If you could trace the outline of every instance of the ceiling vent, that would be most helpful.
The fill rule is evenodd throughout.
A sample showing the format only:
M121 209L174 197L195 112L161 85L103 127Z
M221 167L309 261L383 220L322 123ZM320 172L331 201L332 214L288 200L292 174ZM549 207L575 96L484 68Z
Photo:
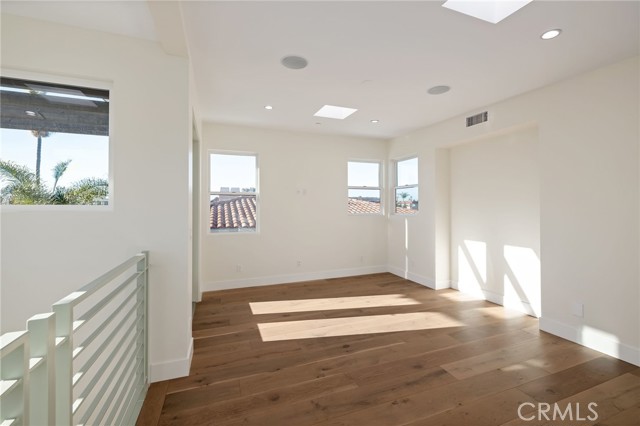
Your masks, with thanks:
M470 127L484 122L488 121L488 112L486 111L466 118L466 127Z

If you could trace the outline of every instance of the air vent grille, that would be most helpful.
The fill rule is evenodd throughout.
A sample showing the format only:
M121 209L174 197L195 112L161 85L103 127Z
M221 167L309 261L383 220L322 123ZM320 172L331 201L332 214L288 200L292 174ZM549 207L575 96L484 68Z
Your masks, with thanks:
M470 127L484 122L488 121L488 112L486 111L466 118L466 127Z

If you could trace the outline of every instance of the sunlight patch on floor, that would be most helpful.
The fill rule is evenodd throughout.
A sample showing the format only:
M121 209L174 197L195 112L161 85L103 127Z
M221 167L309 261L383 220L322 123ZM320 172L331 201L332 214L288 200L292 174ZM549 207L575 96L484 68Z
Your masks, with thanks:
M452 301L458 302L473 301L480 301L485 300L485 298L466 293L456 290L447 290L443 291L439 291L438 294L439 297Z
M492 307L488 307L476 308L473 310L479 311L497 319L509 319L523 317L527 316L527 314L511 309L500 306L496 306Z
M419 312L413 313L378 315L338 318L265 323L257 324L263 341L272 341L355 335L404 331L433 329L464 326L464 324L444 314L436 312Z
M249 304L253 314L269 314L299 312L318 311L348 309L414 305L422 303L403 294L387 294L385 295L377 295L311 299L287 300L260 302L252 302Z

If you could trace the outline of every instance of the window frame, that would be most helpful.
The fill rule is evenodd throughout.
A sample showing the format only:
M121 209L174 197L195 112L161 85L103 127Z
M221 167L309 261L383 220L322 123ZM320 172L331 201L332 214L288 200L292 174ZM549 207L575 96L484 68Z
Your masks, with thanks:
M207 235L213 236L224 235L256 235L260 233L261 224L260 211L260 191L259 187L260 177L259 154L255 152L228 150L212 149L207 150L207 162L208 166L207 179L206 216L207 219L204 221ZM250 157L255 157L255 163L256 177L255 186L256 192L230 192L212 191L211 185L212 171L212 155L230 155ZM246 230L229 230L234 228L224 228L224 230L213 231L210 227L210 219L211 209L210 204L212 195L223 195L230 196L241 196L246 195L251 196L255 196L256 202L256 224L255 228L250 228Z
M105 90L109 92L109 114L108 157L108 183L109 187L108 204L76 204L70 205L48 204L35 204L31 205L23 204L0 204L0 211L8 213L18 213L26 211L80 211L84 212L91 211L114 211L116 204L116 180L114 176L115 172L115 146L117 129L114 125L114 118L118 103L118 97L114 90L114 81L86 78L79 78L68 76L0 67L0 76L8 78L47 83Z
M394 164L394 178L392 192L393 204L393 208L392 212L394 215L405 216L414 216L418 215L420 211L419 204L417 209L413 213L399 212L397 210L398 207L397 204L396 194L398 190L415 188L417 193L419 193L419 167L420 161L418 155L412 155L410 156L404 157L393 160ZM399 163L406 161L412 160L416 158L417 162L416 171L418 176L416 184L402 185L398 185L398 167Z
M384 215L384 198L383 176L384 178L383 169L383 161L377 160L347 159L347 215L352 216L379 216ZM350 190L378 190L380 197L380 211L376 213L351 213L348 211L349 193ZM378 187L360 186L349 186L349 163L353 163L372 163L378 165Z

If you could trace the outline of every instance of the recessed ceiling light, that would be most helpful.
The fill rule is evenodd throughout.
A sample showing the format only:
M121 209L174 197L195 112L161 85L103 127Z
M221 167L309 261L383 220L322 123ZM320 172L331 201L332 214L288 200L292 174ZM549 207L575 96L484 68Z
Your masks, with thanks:
M36 112L27 110L26 112L25 110L25 114L29 116L36 116Z
M299 56L287 56L281 59L282 65L290 69L303 69L308 65L308 61L304 58Z
M375 119L369 120L372 121L370 122L375 124L379 123L379 120Z
M329 105L325 105L313 115L315 116L327 118L340 119L344 119L352 114L358 110L356 109Z
M269 105L267 105L263 107L267 110L272 110L273 108L273 106Z
M479 1L475 0L448 0L441 6L494 24L496 24L506 18L531 2L533 0L485 0Z
M434 86L428 89L428 93L432 95L439 95L447 92L450 90L450 86L442 85L437 85L439 86Z
M554 38L560 35L562 31L561 29L555 29L547 31L541 35L541 38L544 40L549 40Z

